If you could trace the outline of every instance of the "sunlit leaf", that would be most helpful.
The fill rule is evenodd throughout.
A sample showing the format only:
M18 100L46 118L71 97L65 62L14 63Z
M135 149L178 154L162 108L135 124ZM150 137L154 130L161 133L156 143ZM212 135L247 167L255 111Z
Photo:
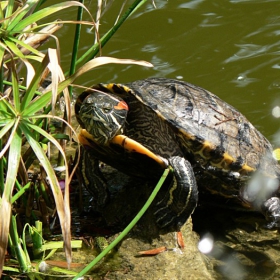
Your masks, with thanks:
M21 59L25 65L27 70L26 85L28 88L32 80L35 75L35 71L32 65L29 61L25 59Z
M48 53L50 61L48 68L50 69L51 73L51 77L52 85L51 83L52 91L52 114L55 115L55 104L57 99L58 91L57 93L59 78L60 80L60 75L62 72L60 65L58 61L58 57L57 50L53 49L48 49Z
M10 3L12 2L10 0L9 3L10 12L6 13L5 17L6 21L4 23L2 27L7 30L12 30L22 19L30 10L30 6L29 3L25 5L21 8L16 11L12 14L10 13L12 12L14 8L14 4ZM10 5L11 4L13 5ZM8 12L8 9L7 10Z
M14 123L15 119L12 117L10 118L0 119L0 127L4 127L9 126L10 123ZM5 133L2 134L1 132L2 130L0 132L0 138L2 138ZM9 130L8 128L7 132Z
M17 174L19 165L21 150L21 132L17 129L13 135L10 147L9 155L8 160L8 167L6 177L6 181L5 186L0 205L0 217L2 217L0 220L0 275L1 275L3 268L8 239L10 221L11 213L11 201L12 193Z
M2 65L3 57L4 59L5 50L6 46L2 43L0 41L0 65Z
M49 59L50 57L50 62L48 66L51 72L52 82L52 102L51 100L52 106L52 114L55 115L55 106L57 99L57 95L59 94L58 89L58 83L61 81L65 80L65 78L62 70L60 66L57 50L53 49L48 49ZM64 91L63 89L64 95L64 99L66 110L67 116L68 118L67 120L70 124L71 118L71 110L69 92L67 87L65 87Z
M76 71L77 72L70 77L73 79L73 80L84 73L87 72L92 69L103 65L112 63L113 64L133 64L148 67L153 67L153 65L151 63L144 61L128 59L120 59L111 57L107 57L103 56L104 57L98 57L89 61Z
M1 99L0 97L0 121L2 117L3 118L7 118L16 116L17 113L16 112L14 108L11 103L7 101L6 97L2 97Z
M80 6L87 10L89 14L90 16L90 14L86 7L82 4L76 1L67 1L57 4L53 5L40 10L29 16L25 18L21 21L15 26L13 28L13 33L19 33L28 26L35 22L39 21L40 20L63 9L75 6Z
M8 1L1 1L0 4L0 11L1 9L3 14L3 11L7 5L8 3ZM0 18L0 19L4 17L5 16L1 17Z
M16 119L12 119L8 122L7 122L5 126L1 129L0 133L0 137L2 140L2 138L13 126L13 130L15 131L17 127L16 123ZM13 138L13 134L15 134L12 132L7 141L5 145L0 152L0 159L4 155L9 147L11 142Z
M153 67L154 66L150 63L145 61L139 61L128 59L120 59L108 57L98 57L88 62L83 66L80 68L71 76L64 81L60 83L59 84L58 88L58 92L60 92L66 87L69 85L77 78L88 71L97 67L103 65L111 63L120 64L132 64L149 67ZM45 106L50 102L51 96L51 91L50 91L48 92L47 92L43 95L36 98L30 102L28 107L27 107L23 110L22 114L26 117L33 115L38 111L40 106Z
M47 66L49 62L49 58L48 55L46 55L43 60L41 64L37 67L36 72L29 86L26 91L21 103L21 113L26 107L30 107L29 106L30 101L34 98L35 93L38 87L40 81L45 69ZM36 112L44 107L39 107L35 112ZM36 108L38 108L38 106L35 105Z
M31 46L29 45L31 44L27 44L21 40L19 40L13 37L12 37L8 39L12 40L11 41L19 45L23 48L27 49L30 53L37 54L35 55L42 57L43 59L44 55L44 54L39 51ZM21 52L23 51L21 50L20 50Z
M19 89L18 85L19 87L18 79L15 67L14 61L12 61L10 65L11 68L10 69L12 73L12 85L13 91L12 89L14 104L15 111L17 111L18 112L20 108L20 104Z
M70 216L65 213L65 206L60 186L54 171L44 151L40 145L30 132L29 126L30 124L23 121L20 123L20 127L24 134L28 142L32 148L38 160L39 160L47 174L49 181L50 186L52 190L55 201L63 235L65 244L65 252L68 264L71 262L71 243L70 220Z

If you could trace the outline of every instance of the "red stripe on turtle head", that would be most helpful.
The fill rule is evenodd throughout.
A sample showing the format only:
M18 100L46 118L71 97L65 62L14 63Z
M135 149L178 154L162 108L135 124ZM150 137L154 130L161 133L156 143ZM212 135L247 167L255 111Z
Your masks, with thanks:
M115 106L114 107L115 109L120 110L124 110L128 111L129 110L128 106L126 102L122 100L123 101L121 101Z

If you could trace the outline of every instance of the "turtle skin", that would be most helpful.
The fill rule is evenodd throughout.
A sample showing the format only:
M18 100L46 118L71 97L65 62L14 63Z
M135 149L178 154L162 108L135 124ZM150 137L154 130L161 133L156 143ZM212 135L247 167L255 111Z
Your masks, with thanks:
M143 176L148 178L152 176L150 168L146 168L132 156L133 160L120 159L118 151L112 161L110 153L105 151L113 150L111 140L117 135L123 135L134 140L142 145L157 156L165 160L174 170L174 182L167 190L165 199L160 202L156 214L159 225L163 227L174 222L179 229L193 211L197 203L198 195L197 184L200 190L235 200L248 207L263 213L268 221L268 227L279 227L280 221L279 182L280 174L279 165L273 157L273 149L268 140L238 111L215 95L204 89L186 82L162 78L152 78L136 81L125 85L119 84L100 84L85 92L78 98L75 108L77 119L80 124L92 137L94 144L97 148L91 150L93 156L130 175ZM136 168L136 173L131 171L131 162ZM140 170L137 175L137 168L141 166Z

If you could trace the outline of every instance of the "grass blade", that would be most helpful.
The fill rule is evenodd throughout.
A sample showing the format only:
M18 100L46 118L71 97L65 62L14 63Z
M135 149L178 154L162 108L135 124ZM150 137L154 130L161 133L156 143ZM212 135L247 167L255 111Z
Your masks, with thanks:
M71 237L70 226L71 228L70 214L65 213L66 208L63 200L63 196L57 178L53 169L44 151L40 145L30 132L29 124L23 121L20 123L20 127L24 134L27 140L47 174L49 180L50 186L52 190L56 205L58 214L60 221L62 233L64 240L64 245L65 253L68 264L70 264L71 260Z
M23 110L27 107L29 107L30 102L33 98L38 87L40 81L45 69L49 63L49 58L46 54L43 60L39 65L36 70L36 72L29 86L26 91L21 103L21 111L25 111ZM43 108L41 107L36 106L37 110L35 112Z
M35 54L40 57L44 57L44 54L39 51L31 46L30 44L26 44L24 41L16 39L17 38L11 37L9 39L16 44L20 45L23 48L27 50L31 53Z
M79 44L80 42L81 24L76 24L74 41L73 44L72 55L71 57L70 70L69 74L71 75L74 74L76 68L76 64ZM78 7L77 16L77 21L81 21L83 16L83 11L82 7ZM73 89L71 85L69 88L69 94L71 98L72 96L72 91ZM80 0L81 3L84 4L84 0Z
M118 64L132 64L149 67L153 67L154 66L150 63L145 61L139 61L128 59L120 59L109 57L98 57L88 62L80 68L71 76L59 84L58 88L58 92L61 92L66 87L72 83L74 82L74 80L83 74L96 67L111 63ZM22 115L26 116L27 117L31 115L33 115L40 109L45 106L50 102L51 96L51 91L47 92L43 95L38 97L33 100L32 101L24 111L23 109Z
M47 7L41 10L39 10L33 14L25 18L21 21L15 26L14 27L12 31L14 33L18 33L22 32L25 28L33 23L38 21L63 9L75 6L80 6L87 10L89 14L90 16L90 14L86 7L82 4L76 1L67 1Z
M11 135L12 139L10 147L8 162L8 168L6 176L6 182L4 190L0 204L0 218L1 216L0 223L0 275L2 274L5 257L6 250L7 246L10 222L11 214L11 201L12 193L16 178L18 170L20 160L21 150L21 131L18 129L16 129L14 134Z

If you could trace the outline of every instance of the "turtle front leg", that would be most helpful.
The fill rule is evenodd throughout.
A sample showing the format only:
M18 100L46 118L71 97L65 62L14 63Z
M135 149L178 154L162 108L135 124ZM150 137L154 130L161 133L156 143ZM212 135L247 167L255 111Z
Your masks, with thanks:
M158 204L159 209L155 212L156 220L157 224L162 228L173 224L176 228L176 230L181 230L180 229L187 220L194 210L197 204L198 198L198 190L195 177L193 171L191 164L184 158L178 156L174 156L169 159L169 165L173 168L173 172L175 177L173 184L169 187L168 191L162 200Z
M262 207L262 212L266 218L269 223L267 224L267 228L271 229L274 228L280 228L280 199L277 197L272 197L267 200L264 203Z
M105 206L108 199L108 195L107 182L99 168L99 160L95 158L91 155L89 151L87 151L85 147L81 146L81 151L79 165L79 169L83 184L86 188L93 196L94 201L96 202L97 206L101 207Z

